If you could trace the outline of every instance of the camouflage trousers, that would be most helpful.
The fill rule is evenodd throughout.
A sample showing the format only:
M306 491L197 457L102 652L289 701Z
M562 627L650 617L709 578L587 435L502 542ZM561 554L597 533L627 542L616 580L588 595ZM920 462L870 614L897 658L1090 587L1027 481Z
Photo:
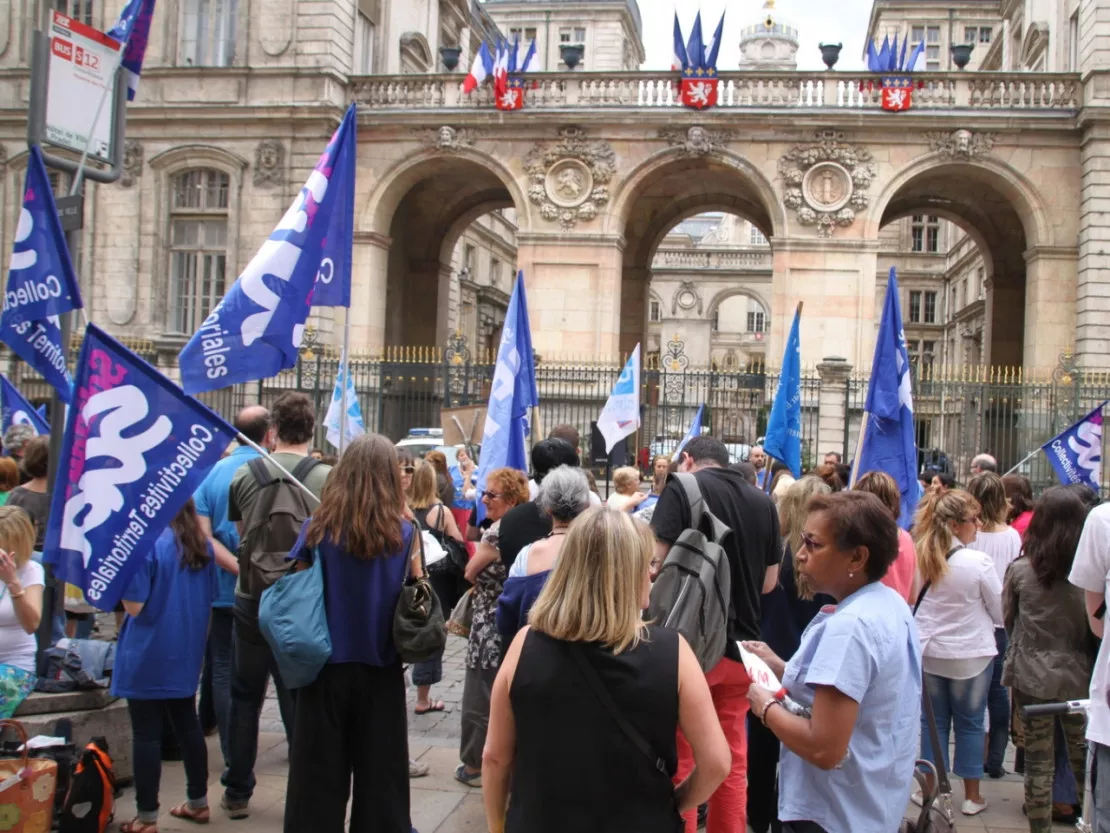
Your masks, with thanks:
M1024 734L1025 754L1025 806L1031 833L1049 833L1052 829L1052 802L1055 765L1055 724L1060 719L1067 746L1068 758L1077 782L1079 804L1083 803L1083 789L1086 761L1086 722L1082 713L1058 716L1020 717ZM1029 695L1015 688L1012 692L1018 707L1049 702Z

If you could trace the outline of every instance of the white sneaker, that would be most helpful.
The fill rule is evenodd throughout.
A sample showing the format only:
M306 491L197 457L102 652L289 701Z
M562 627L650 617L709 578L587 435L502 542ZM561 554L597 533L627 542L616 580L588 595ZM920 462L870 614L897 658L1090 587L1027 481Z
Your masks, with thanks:
M987 803L984 799L982 802L975 802L969 799L965 799L961 807L962 814L966 816L975 816L987 809Z

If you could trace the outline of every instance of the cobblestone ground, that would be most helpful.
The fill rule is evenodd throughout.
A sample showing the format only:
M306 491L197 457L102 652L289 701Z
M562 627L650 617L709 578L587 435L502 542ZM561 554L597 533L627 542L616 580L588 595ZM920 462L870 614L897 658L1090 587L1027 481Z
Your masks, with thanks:
M419 833L478 833L486 830L481 793L453 781L452 773L458 762L457 752L465 641L450 636L444 660L444 681L433 688L433 698L445 702L445 711L418 716L412 713L416 689L409 687L409 735L411 756L430 765L430 775L412 781L412 821ZM209 738L210 782L209 798L213 808L211 830L244 833L276 833L281 830L288 759L277 704L271 693L263 712L257 773L258 787L251 805L253 813L248 820L232 822L217 808L222 791L219 784L219 748L217 738ZM1022 778L1011 774L999 781L983 780L982 791L990 805L987 811L974 818L959 817L956 822L961 832L1016 833L1029 830L1022 813ZM181 763L166 763L163 772L161 803L165 810L184 799L184 778ZM158 827L163 831L195 833L196 827L169 817L165 811ZM121 822L134 815L133 790L128 789L119 803L115 817ZM963 791L956 778L954 784L958 806ZM1012 752L1006 768L1012 769ZM1057 831L1071 829L1058 824Z

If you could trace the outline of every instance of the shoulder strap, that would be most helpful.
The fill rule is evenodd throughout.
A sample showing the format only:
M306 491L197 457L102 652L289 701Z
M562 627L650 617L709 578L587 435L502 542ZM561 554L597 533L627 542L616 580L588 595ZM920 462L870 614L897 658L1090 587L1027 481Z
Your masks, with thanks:
M318 465L320 465L320 461L310 456L306 456L300 460L291 472L293 478L303 483L308 474Z
M591 663L583 654L580 645L564 642L563 644L580 670L595 695L623 733L633 744L653 765L656 770L668 778L665 762L653 751L650 745L623 715Z
M277 478L273 476L262 457L256 457L248 461L248 466L259 487L264 487L275 481Z
M927 591L931 586L931 580L927 580L920 591L916 601L911 615L915 616L922 603ZM965 548L962 544L951 548L944 558L947 562L952 555Z
M690 527L694 529L700 529L701 521L704 508L704 500L695 476L691 473L677 472L669 476L679 484L691 514L691 522Z
M937 784L941 794L949 797L944 805L946 813L951 819L950 796L952 791L944 761L934 714L928 692L924 670L922 676L922 707L927 719L931 747L933 751L938 777Z

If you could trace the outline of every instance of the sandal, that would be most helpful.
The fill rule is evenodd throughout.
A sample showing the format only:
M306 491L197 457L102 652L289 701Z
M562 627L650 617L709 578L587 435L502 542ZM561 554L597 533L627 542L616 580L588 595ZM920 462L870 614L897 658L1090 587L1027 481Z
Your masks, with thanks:
M142 821L137 817L131 821L121 824L120 829L121 833L158 833L158 828L156 823L147 823Z
M417 706L414 709L415 714L422 715L433 712L445 711L445 705L444 701L431 701L429 705L423 709Z
M170 816L198 824L208 824L210 821L210 811L208 807L197 809L193 809L189 807L187 801L174 807L170 811Z

